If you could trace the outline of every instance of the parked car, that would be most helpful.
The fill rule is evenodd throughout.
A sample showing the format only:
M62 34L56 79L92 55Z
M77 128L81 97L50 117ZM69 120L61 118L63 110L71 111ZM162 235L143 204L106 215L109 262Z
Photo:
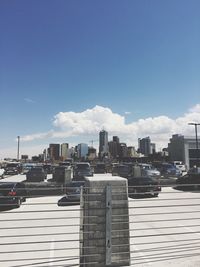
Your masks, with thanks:
M141 196L156 196L154 197L158 196L160 191L161 191L161 187L158 180L150 177L146 177L146 176L144 177L135 177L128 179L128 192L130 197Z
M180 177L176 180L176 184L175 189L186 191L191 190L191 191L196 190L200 190L200 173L189 173L185 175L181 177Z
M5 169L5 175L16 175L20 173L20 164L18 163L14 163L14 162L12 163L7 163Z
M43 181L47 178L47 174L42 167L33 167L27 172L26 176L26 180L29 182L39 182Z
M106 172L106 164L104 163L96 163L96 165L94 167L94 173L99 174L107 173Z
M197 167L195 166L193 167L188 170L188 174L199 174L200 176L200 167Z
M57 205L60 206L66 206L70 204L79 204L80 202L80 198L81 186L84 186L85 182L86 181L72 181L67 188L67 192L65 196L64 196L60 199L58 201Z
M27 192L25 186L25 184L21 182L1 182L0 185L0 207L20 207L21 203L25 201L26 201Z
M160 166L159 170L161 174L161 176L166 177L164 178L173 177L180 177L182 175L182 171L178 168L172 164L168 163L164 163Z
M85 180L83 179L87 176L93 176L93 172L91 167L89 163L85 162L79 162L75 164L73 171L73 179L76 180Z
M154 178L160 178L161 174L159 170L157 170L154 166L153 168L152 164L141 163L137 164L141 167L141 172L142 176L146 176Z
M183 172L186 172L187 170L186 165L181 161L173 161L172 164L178 168Z
M127 178L131 175L132 175L132 165L124 164L117 164L113 166L112 173L113 176L118 176L122 177Z
M36 167L36 163L24 163L22 166L22 174L27 174L29 171L30 170L34 167Z

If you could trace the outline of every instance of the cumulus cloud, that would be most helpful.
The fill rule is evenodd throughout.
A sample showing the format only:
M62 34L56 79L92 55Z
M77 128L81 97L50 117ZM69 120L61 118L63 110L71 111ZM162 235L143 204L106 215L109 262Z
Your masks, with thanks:
M71 112L61 112L55 115L53 125L54 123L54 126L59 128L65 131L71 131L74 135L85 134L94 134L99 131L103 128L110 131L115 131L116 129L116 125L121 128L125 125L124 117L120 116L119 114L113 113L111 109L99 106L96 106L92 109L88 109L84 111L79 113Z
M31 141L36 139L61 138L76 136L80 137L80 141L83 136L93 135L98 136L99 131L103 129L109 132L109 136L118 135L122 142L126 142L130 145L137 145L138 138L142 138L150 135L151 140L161 146L167 146L169 139L173 134L194 135L194 129L188 125L188 122L199 122L200 112L200 104L197 105L189 109L183 116L173 119L166 116L149 117L149 118L137 120L126 124L125 117L114 112L109 108L96 105L95 107L81 112L60 112L53 117L53 125L54 129L46 133L40 133L29 135L22 137L22 141Z

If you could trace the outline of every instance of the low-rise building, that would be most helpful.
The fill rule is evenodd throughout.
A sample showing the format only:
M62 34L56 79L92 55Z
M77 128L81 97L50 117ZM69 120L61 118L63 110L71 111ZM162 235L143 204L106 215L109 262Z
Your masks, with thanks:
M177 134L173 135L170 141L169 145L168 143L169 160L172 161L181 161L185 164L188 169L193 167L194 165L199 166L200 166L200 149L197 148L196 138L194 137L186 137L182 135ZM198 140L198 147L200 147L200 143Z

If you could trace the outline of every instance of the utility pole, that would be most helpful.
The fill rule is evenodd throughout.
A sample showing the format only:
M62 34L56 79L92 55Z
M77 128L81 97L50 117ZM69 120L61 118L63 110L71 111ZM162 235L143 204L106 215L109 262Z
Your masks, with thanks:
M17 159L19 162L19 150L20 140L20 136L17 136L18 141L17 154Z
M195 131L196 145L197 159L198 161L199 159L199 155L197 154L199 154L198 139L197 128L200 124L200 123L188 123L188 125L192 125L195 126Z

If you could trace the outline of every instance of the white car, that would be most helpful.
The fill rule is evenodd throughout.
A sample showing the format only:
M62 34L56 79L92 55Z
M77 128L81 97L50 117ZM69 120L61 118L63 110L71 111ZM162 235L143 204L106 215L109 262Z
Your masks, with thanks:
M187 170L186 165L181 161L174 161L173 164L175 166L183 172L186 172Z
M150 164L148 164L142 163L138 165L141 167L141 171L143 176L148 176L154 178L160 178L161 174L160 171L155 168Z

